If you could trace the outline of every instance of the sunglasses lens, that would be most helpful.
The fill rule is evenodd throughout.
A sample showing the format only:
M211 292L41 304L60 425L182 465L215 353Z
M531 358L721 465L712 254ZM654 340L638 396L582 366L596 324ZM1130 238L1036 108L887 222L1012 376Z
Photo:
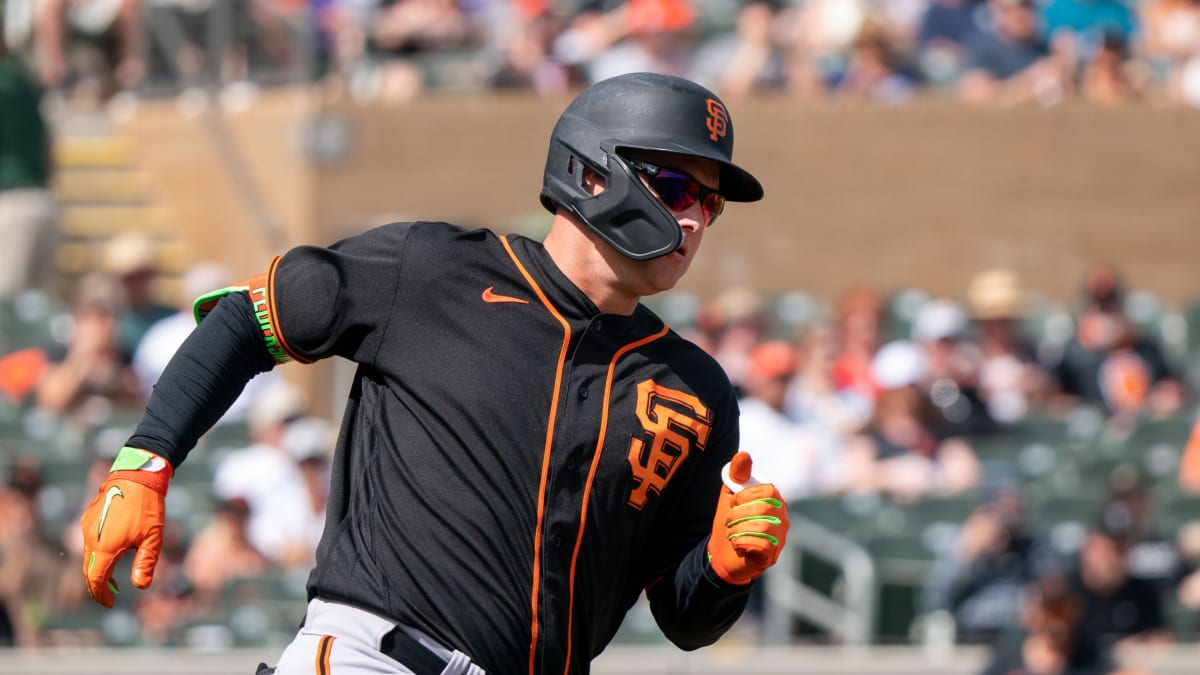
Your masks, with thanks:
M702 206L707 216L708 224L711 224L723 211L725 204L725 198L718 194L714 193L709 193L703 201Z
M674 211L682 211L694 204L699 195L699 185L687 177L668 177L660 176L648 181L655 192L666 206Z
M636 167L642 171L648 184L663 204L673 211L679 212L688 208L700 200L707 224L711 224L722 212L726 201L723 196L704 187L691 176L658 167L647 165L640 165Z

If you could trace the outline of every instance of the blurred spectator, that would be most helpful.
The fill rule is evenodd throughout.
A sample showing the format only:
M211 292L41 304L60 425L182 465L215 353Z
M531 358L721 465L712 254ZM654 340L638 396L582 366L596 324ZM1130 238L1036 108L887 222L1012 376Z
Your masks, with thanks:
M1200 520L1192 520L1181 527L1177 536L1177 542L1182 564L1179 571L1179 577L1177 589L1177 599L1182 606L1194 613L1200 612Z
M981 476L980 465L970 445L961 438L940 438L935 431L934 413L929 400L916 385L927 373L928 361L920 347L908 341L896 341L883 346L873 362L872 373L882 392L874 410L874 416L864 432L853 439L848 447L849 477L851 489L881 492L899 501L910 501L925 495L951 495L964 493L977 485Z
M1127 558L1129 575L1150 583L1164 596L1173 593L1178 582L1183 561L1176 534L1160 531L1160 520L1150 483L1132 465L1119 465L1110 473L1108 494L1104 505L1105 519L1120 524L1127 531L1130 543Z
M148 76L153 79L164 69L178 77L180 84L187 87L197 86L205 79L206 73L216 56L210 53L208 40L213 16L213 0L146 0L144 9L147 27L152 31L161 31L171 36L166 40L151 40L149 45Z
M696 56L696 74L699 79L709 81L725 100L740 98L755 92L783 88L786 80L785 64L789 47L786 34L787 23L794 12L781 0L741 0L738 7L734 32L717 35L706 41Z
M992 643L1019 622L1022 591L1036 580L1061 573L1061 564L1051 546L1029 527L1025 506L1019 488L1014 487L1000 490L975 509L963 524L953 545L940 555L930 573L924 600L929 610L948 610L954 617L957 640L961 644Z
M740 395L747 375L750 349L762 339L767 327L766 312L761 294L751 288L740 286L726 289L714 300L701 309L701 321L710 336L707 347L710 353L720 364Z
M1193 494L1200 493L1200 418L1193 425L1180 460L1178 471L1178 483L1182 491Z
M182 294L179 300L178 311L150 325L139 342L132 359L132 366L137 376L143 397L148 399L155 383L178 348L196 326L192 305L194 300L203 294L229 286L233 282L231 272L222 264L209 262L192 265L184 275L182 281ZM245 418L252 402L270 388L279 385L282 376L273 369L253 378L218 423L240 420Z
M509 3L496 3L491 7L499 16L492 18L490 34L492 42L490 48L495 52L490 79L492 86L500 88L529 88L540 94L551 94L563 92L572 82L572 72L553 55L554 40L564 29L566 22L553 4L544 0L521 0Z
M875 21L867 20L863 24L853 43L845 73L834 88L836 94L847 99L888 104L904 103L914 95L914 81L903 69L900 56L883 25Z
M1142 30L1142 44L1147 66L1154 82L1165 85L1172 96L1177 98L1181 92L1179 88L1181 66L1200 51L1200 0L1145 0L1138 5Z
M1023 293L1017 274L1010 269L996 268L983 271L973 277L967 291L968 304L980 351L979 392L992 419L1001 424L1007 425L1019 422L1034 405L1039 405L1044 399L1048 385L1047 376L1037 363L1034 346L1025 343L1020 334L1020 322L1024 314Z
M1102 48L1107 37L1111 37L1128 44L1134 37L1136 28L1136 16L1128 3L1123 0L1048 0L1042 11L1043 30L1048 39L1052 51L1075 72L1083 68Z
M884 309L883 300L877 292L863 287L845 293L838 299L835 323L836 350L834 358L833 371L834 384L838 390L853 392L874 403L879 390L871 372L873 360L881 339Z
M314 78L322 80L327 90L336 95L344 93L363 70L360 66L366 61L369 26L374 5L373 0L313 0L311 4L314 39L318 41Z
M1079 597L1051 577L1030 585L1022 598L1021 631L997 644L983 675L1143 675L1141 671L1119 667L1107 649L1089 640L1088 636L1080 633L1080 621L1085 618L1087 610Z
M121 301L121 293L115 282L106 276L93 274L83 277L79 282L72 315L72 328L66 345L54 345L47 349L48 362L35 388L35 400L38 408L58 416L69 416L86 426L106 418L114 404L132 404L142 400L134 373L119 345L117 319Z
M0 138L0 216L3 258L0 262L0 298L8 298L25 289L49 290L54 279L54 255L59 239L56 202L49 188L51 169L51 138L40 108L41 91L17 56L9 52L4 40L0 39ZM4 13L0 11L0 30L3 26Z
M1053 365L1058 385L1062 393L1080 402L1102 405L1114 416L1127 421L1144 414L1157 416L1176 412L1181 408L1183 400L1182 384L1171 371L1158 345L1140 334L1124 312L1124 288L1116 270L1109 265L1096 265L1089 270L1085 278L1081 309L1077 317L1075 334L1067 344L1058 363Z
M918 27L918 60L920 72L925 80L937 87L948 88L955 86L967 64L967 45L977 40L984 31L983 18L986 14L985 0L930 0Z
M23 406L29 399L46 367L47 359L45 350L39 347L27 347L0 356L0 390L10 403Z
M868 394L854 389L838 389L834 377L836 339L832 328L818 325L809 328L800 335L800 366L790 384L784 404L787 415L800 426L813 445L820 469L820 479L815 487L821 492L840 492L847 486L846 447L852 435L859 433L870 419L873 403Z
M585 68L589 81L595 82L625 73L647 71L683 76L691 75L692 57L696 44L693 26L696 19L696 10L690 0L628 0L614 12L623 17L623 26L618 33L621 38L595 56Z
M109 242L105 250L105 270L120 282L124 300L117 318L120 350L126 358L131 358L142 338L153 324L174 314L174 308L159 301L155 293L155 284L160 274L159 257L155 243L145 235L129 233L117 236Z
M1184 63L1179 72L1178 80L1170 89L1170 94L1173 99L1177 99L1194 108L1200 108L1200 49L1197 54Z
M118 89L129 89L138 84L144 76L142 10L141 0L43 0L35 20L34 47L43 85L54 90L67 85L72 74L77 77L76 94L106 98Z
M38 645L40 624L55 600L59 568L58 555L41 539L36 501L42 485L40 464L33 457L20 457L12 460L7 469L5 484L0 487L0 646L34 647Z
M772 340L757 344L750 350L748 370L744 382L746 396L739 400L741 439L741 449L752 454L757 475L777 486L786 500L812 495L822 468L817 461L813 444L800 427L786 416L783 406L789 383L798 368L798 349L788 341Z
M182 564L187 577L194 585L197 610L202 612L211 608L217 603L221 589L231 580L256 576L264 572L268 566L267 560L249 541L248 528L250 509L244 498L216 499L211 518L193 538L188 548Z
M1141 68L1131 61L1128 46L1124 38L1114 34L1110 34L1105 36L1100 46L1085 64L1081 76L1080 91L1085 101L1099 105L1110 106L1138 102L1145 96L1146 76Z
M868 9L862 0L811 0L801 5L797 16L792 58L789 64L789 84L796 94L811 97L825 94L843 78L848 68L851 48L868 16Z
M462 46L468 34L468 28L460 5L454 0L379 0L374 17L369 22L368 38L372 51L381 58L381 91L384 99L407 100L419 94L424 86L424 70L417 57L423 54Z
M997 424L992 418L978 391L981 357L979 346L968 338L969 316L958 303L947 299L934 299L925 303L917 313L911 328L912 339L925 353L926 368L917 385L929 401L936 415L932 421L939 436L973 436L992 433L997 430Z
M281 442L299 468L308 497L307 510L297 514L303 525L301 538L303 545L295 549L292 560L286 560L284 564L305 567L315 564L314 554L324 529L326 509L330 485L330 462L336 437L336 429L328 422L320 418L308 416L290 423Z
M173 518L164 522L162 548L154 573L153 585L137 595L135 613L139 621L142 643L149 646L160 646L167 644L175 630L196 616L195 589L184 568L184 562L187 546L181 526Z
M1078 567L1070 575L1070 587L1082 600L1082 613L1079 620L1079 633L1082 639L1090 643L1116 647L1119 642L1164 642L1170 640L1159 590L1147 580L1130 575L1129 553L1136 540L1136 530L1127 510L1119 508L1104 508L1095 526L1090 529L1079 552Z
M272 563L285 566L306 560L308 555L306 536L308 519L299 516L310 512L310 498L301 472L284 444L288 426L305 415L307 406L304 396L291 385L283 385L264 392L253 402L249 417L249 429L253 445L232 452L223 458L216 467L213 483L213 493L218 500L244 499L249 508L248 538L252 545Z
M1036 100L1045 103L1057 103L1070 85L1069 73L1065 72L1061 63L1051 58L1039 26L1037 10L1033 0L988 0L991 30L968 42L968 65L960 83L959 90L964 99L970 102L1012 104Z

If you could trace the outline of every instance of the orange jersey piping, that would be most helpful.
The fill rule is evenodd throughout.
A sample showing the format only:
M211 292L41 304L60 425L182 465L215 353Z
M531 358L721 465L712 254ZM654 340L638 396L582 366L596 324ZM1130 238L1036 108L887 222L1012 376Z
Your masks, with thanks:
M615 353L609 365L604 387L604 404L601 417L600 430L587 480L585 484L584 493L581 509L581 517L571 563L569 577L569 593L566 661L564 673L568 673L570 669L571 655L573 644L573 611L575 572L583 538L591 492L606 437L610 407L612 386L617 362L627 353L659 339L668 333L668 328L665 324L658 332L624 346Z
M500 241L517 268L545 307L563 328L564 335L555 372L555 380L543 454L542 467L538 492L537 513L534 542L531 599L531 608L532 614L529 668L530 675L534 675L539 630L538 625L538 601L540 586L540 556L544 515L544 506L547 487L551 453L564 367L569 346L571 331L569 324L561 314L551 303L543 291L516 256L506 237L501 236Z

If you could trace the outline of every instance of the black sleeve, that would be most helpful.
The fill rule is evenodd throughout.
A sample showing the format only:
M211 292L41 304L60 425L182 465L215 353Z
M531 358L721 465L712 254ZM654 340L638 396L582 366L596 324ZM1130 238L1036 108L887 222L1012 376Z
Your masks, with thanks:
M245 292L237 292L224 297L182 344L155 385L144 415L127 445L156 452L178 467L201 436L223 415L252 377L273 367L276 363L263 344L262 333L249 297Z
M299 361L307 362L335 355L360 363L371 363L375 358L393 313L392 307L401 273L402 259L412 223L398 223L382 226L326 247L302 246L291 250L273 267L266 284L280 340L288 353Z
M733 625L745 610L753 583L746 585L734 585L721 580L713 570L707 559L707 538L685 557L669 577L647 587L647 596L653 616L666 637L674 644L683 650L694 650L714 643Z

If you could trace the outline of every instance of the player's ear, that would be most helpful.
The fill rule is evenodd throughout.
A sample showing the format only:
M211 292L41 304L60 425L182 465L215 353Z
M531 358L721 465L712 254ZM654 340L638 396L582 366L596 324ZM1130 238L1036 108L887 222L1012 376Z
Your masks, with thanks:
M594 196L599 194L605 190L605 182L603 177L591 169L585 167L583 173L582 184L584 189Z

